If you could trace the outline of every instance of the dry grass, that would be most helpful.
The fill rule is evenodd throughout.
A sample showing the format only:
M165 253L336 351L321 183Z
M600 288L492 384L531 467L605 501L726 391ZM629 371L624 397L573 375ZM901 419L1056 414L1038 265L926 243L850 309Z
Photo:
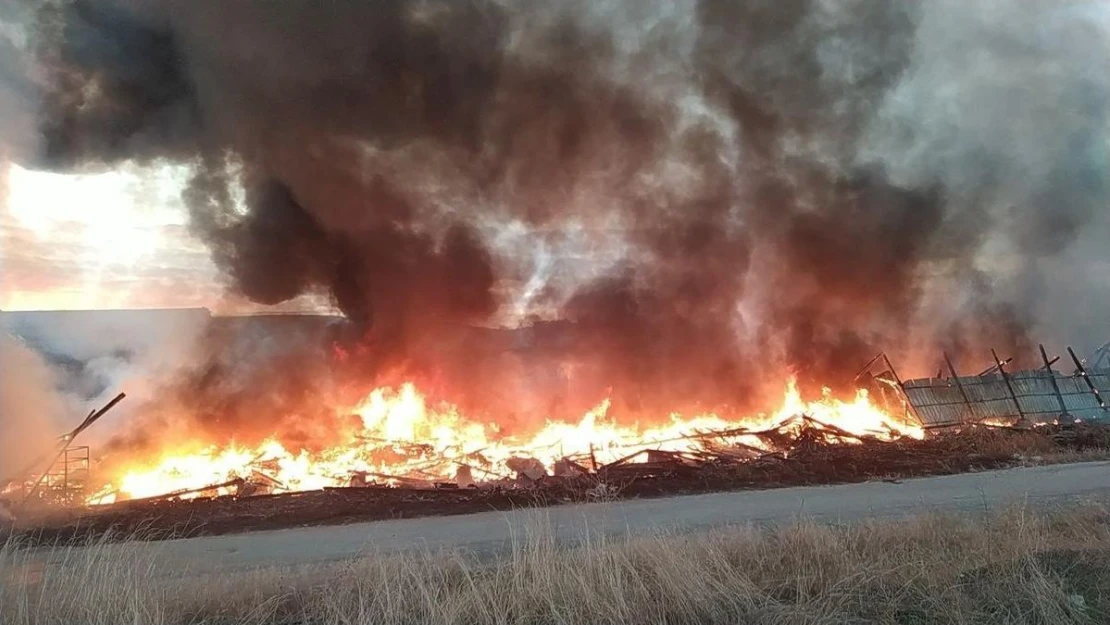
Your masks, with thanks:
M1015 453L1016 466L1026 467L1035 466L1044 466L1056 464L1064 464L1105 461L1110 460L1110 450L1093 449L1085 450L1064 450L1045 453Z
M949 442L948 450L975 456L995 458L1013 458L1016 465L1042 465L1105 460L1110 459L1110 426L1102 425L1081 424L1068 427L1062 426L1048 426L1026 429L980 426L942 434L940 440Z
M840 528L807 523L778 528L739 527L710 533L615 540L590 538L579 548L556 546L552 532L540 522L507 553L491 558L456 552L368 556L349 563L292 571L268 570L183 578L160 568L141 545L99 543L90 549L64 551L67 566L31 567L32 553L10 544L0 550L4 586L0 591L0 624L157 624L170 623L439 624L748 623L1053 624L1110 622L1110 508L1094 503L1042 515L1020 508L987 517L924 516L902 521L873 522Z

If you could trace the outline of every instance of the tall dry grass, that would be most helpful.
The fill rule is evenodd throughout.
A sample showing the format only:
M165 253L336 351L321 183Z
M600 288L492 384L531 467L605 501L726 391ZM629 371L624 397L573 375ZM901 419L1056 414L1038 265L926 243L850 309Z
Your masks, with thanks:
M301 623L310 624L659 624L775 623L1024 624L1110 623L1110 509L1097 503L1042 515L1023 508L983 517L922 516L910 519L834 527L805 522L778 528L739 527L707 533L615 539L588 537L577 547L559 546L541 519L504 554L483 557L455 551L363 556L348 563L294 570L268 570L185 577L161 567L143 544L108 545L102 541L87 549L56 552L61 560L44 567L33 564L44 556L10 543L0 550L3 587L0 591L0 623L18 625L219 623L224 624Z

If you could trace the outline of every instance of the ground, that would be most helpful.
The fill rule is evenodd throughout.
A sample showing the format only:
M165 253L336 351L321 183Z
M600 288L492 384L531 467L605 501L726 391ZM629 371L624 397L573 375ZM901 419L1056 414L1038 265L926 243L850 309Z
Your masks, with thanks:
M1021 503L1039 509L1061 503L1110 500L1110 461L1023 468L904 480L896 483L881 481L820 487L789 488L559 506L540 510L526 509L439 517L349 524L336 527L309 527L126 545L130 551L140 547L174 574L235 570L264 565L301 565L349 559L365 552L378 553L418 548L459 548L484 554L499 553L537 522L550 527L558 542L572 543L586 536L645 534L663 530L694 531L740 524L781 524L801 519L838 523L870 518L895 518L930 512L983 513ZM48 565L73 557L74 549L39 550L40 560Z
M16 625L147 623L159 625L535 624L709 625L747 623L834 625L872 623L886 625L1094 625L1110 622L1110 464L1098 463L833 487L711 495L390 522L153 542L107 542L48 550L11 543L0 548L0 623Z

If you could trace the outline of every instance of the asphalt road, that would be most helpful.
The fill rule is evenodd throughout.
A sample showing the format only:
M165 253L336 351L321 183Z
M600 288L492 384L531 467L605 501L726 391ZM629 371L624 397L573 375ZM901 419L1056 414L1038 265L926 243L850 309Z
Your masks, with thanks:
M805 518L826 522L849 522L867 517L891 518L927 511L976 513L1020 503L1041 507L1082 500L1110 501L1110 462L1100 462L1027 468L887 482L722 493L455 516L363 523L341 526L301 528L128 545L122 547L156 560L155 569L168 574L192 574L275 565L284 566L307 565L336 561L368 553L378 553L417 548L458 548L490 553L507 547L541 523L560 540L570 544L588 534L609 536L661 531L687 531L741 524L775 524ZM34 557L48 567L74 555L73 550L43 550Z

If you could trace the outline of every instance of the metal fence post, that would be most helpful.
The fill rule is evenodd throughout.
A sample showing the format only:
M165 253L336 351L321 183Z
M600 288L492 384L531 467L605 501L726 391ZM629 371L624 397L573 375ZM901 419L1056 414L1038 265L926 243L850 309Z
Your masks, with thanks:
M992 347L991 352L992 356L1005 382L1018 413L1019 419L1023 421L1025 420L1025 416L1015 392L1009 376L1004 367L1005 364L999 359L994 349Z
M1057 382L1055 378L1055 373L1052 368L1052 363L1049 359L1043 344L1039 344L1039 350L1050 380L1061 411L1061 416L1066 418L1070 416L1067 410L1066 404L1063 398Z
M967 414L974 415L974 410L966 392L950 358L946 352L942 352L946 363L951 374L958 388L967 409ZM961 424L967 420L965 419L961 419Z
M1072 348L1068 345L1067 350L1077 368L1080 376L1084 379L1093 395L1094 395L1101 409L1107 410L1107 406L1098 389L1093 383L1090 378L1082 363L1078 358Z

